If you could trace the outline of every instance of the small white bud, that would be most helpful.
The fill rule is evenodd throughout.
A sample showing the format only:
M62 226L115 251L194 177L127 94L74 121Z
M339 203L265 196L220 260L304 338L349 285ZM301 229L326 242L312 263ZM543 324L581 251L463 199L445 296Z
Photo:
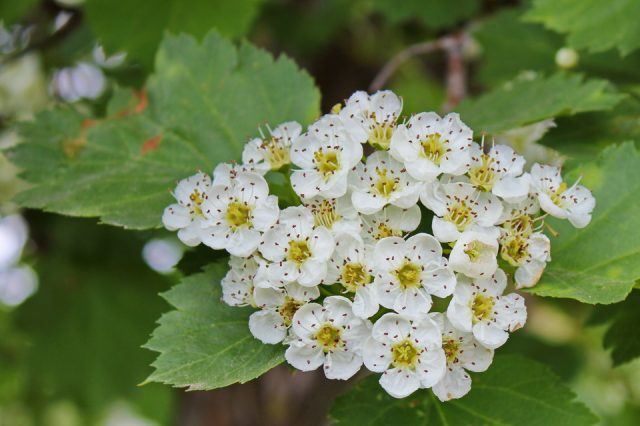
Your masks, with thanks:
M577 51L571 48L563 47L557 51L555 57L555 61L558 66L563 69L569 69L573 68L578 64L579 60L579 55Z

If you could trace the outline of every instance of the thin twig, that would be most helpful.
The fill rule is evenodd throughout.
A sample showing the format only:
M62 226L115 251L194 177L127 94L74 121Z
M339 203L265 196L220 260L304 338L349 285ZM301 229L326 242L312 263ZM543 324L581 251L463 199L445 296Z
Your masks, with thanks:
M449 109L456 105L465 96L466 92L464 61L462 55L462 44L467 36L465 32L461 32L444 36L438 39L412 45L399 52L387 62L373 80L369 88L372 93L379 90L385 86L389 80L399 67L414 56L427 54L440 50L444 51L447 55L447 102L444 109Z

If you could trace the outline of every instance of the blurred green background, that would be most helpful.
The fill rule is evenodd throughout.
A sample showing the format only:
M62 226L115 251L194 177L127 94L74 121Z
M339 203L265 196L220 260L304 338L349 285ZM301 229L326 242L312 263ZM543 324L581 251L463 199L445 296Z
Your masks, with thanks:
M322 94L322 111L326 111L356 90L366 90L385 63L409 45L464 31L462 55L468 91L472 95L500 86L518 76L567 69L609 79L634 96L609 113L558 119L556 128L544 133L552 124L543 123L519 133L502 135L531 158L560 163L564 146L577 143L586 131L595 139L581 154L587 159L609 143L640 135L640 52L622 56L614 50L593 54L578 49L577 63L557 55L566 44L563 36L519 19L529 2L489 0L188 0L0 0L0 150L17 144L13 124L55 104L67 104L70 108L101 113L116 86L140 88L152 70L155 51L164 31L187 32L202 37L211 27L236 40L245 39L275 54L287 54L312 75ZM129 232L85 219L72 219L40 212L19 210L10 200L23 186L16 169L0 151L0 426L151 425L324 425L328 403L346 385L326 382L317 373L293 374L285 365L248 384L210 392L185 392L154 384L137 386L148 376L154 353L141 348L168 305L157 295L211 259L211 251L183 249L175 237L164 231ZM513 335L502 352L525 353L550 365L608 425L640 425L640 362L635 361L613 368L610 352L603 348L603 337L612 322L630 327L619 305L595 308L564 300L528 298L530 318L525 330ZM427 110L441 111L446 103L448 63L442 51L411 58L399 68L386 85L403 97L405 113ZM640 304L635 293L623 304Z

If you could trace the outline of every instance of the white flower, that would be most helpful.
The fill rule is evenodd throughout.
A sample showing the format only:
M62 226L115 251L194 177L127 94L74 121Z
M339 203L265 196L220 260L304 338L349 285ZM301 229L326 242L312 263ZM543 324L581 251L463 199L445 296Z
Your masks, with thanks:
M485 276L491 276L496 270L498 266L497 262L497 258L499 246L498 241L500 234L499 228L493 227L489 228L473 227L460 235L451 251L449 258L449 267L456 272L462 273L470 277L479 278Z
M514 276L517 288L528 287L533 287L540 279L547 263L551 260L550 254L551 244L549 238L541 232L535 233L525 234L514 232L507 232L501 238L501 247L500 252L502 258L517 269Z
M572 225L578 228L582 228L589 224L592 212L595 206L595 200L590 191L586 188L576 182L573 186L569 187L562 179L560 173L560 169L552 166L541 165L536 163L532 167L531 172L532 182L532 186L536 193L542 209L551 215L563 219L568 219Z
M203 214L202 207L203 202L208 198L211 187L211 178L205 174L200 172L195 175L185 179L179 182L173 194L177 202L165 208L162 219L164 225L168 230L173 231L178 230L178 237L185 244L189 246L197 246L202 240L201 236L203 235L202 224L206 220Z
M327 269L327 262L333 253L335 242L330 232L324 226L314 228L314 217L308 209L302 206L289 207L281 212L279 222L266 232L260 248L262 255L273 263L267 264L268 274L272 279L290 282L297 280L302 286L314 286L318 284L325 278Z
M516 153L510 146L497 144L491 147L487 154L480 145L474 143L471 148L471 165L468 172L470 182L477 187L484 191L490 192L504 200L511 203L517 203L523 201L529 193L530 181L530 176L522 171L526 162L524 158Z
M461 233L473 225L485 227L491 227L497 223L501 215L503 207L499 199L493 194L479 191L471 184L463 182L451 182L445 183L435 182L427 185L421 195L421 200L424 205L433 211L435 215L432 224L434 236L441 242L451 242L457 240Z
M375 265L376 276L375 281L379 291L380 304L399 313L414 317L425 316L431 307L432 303L431 295L446 297L452 294L456 285L456 280L454 274L446 265L446 259L442 257L442 249L440 243L433 237L427 234L422 233L405 240L399 237L390 237L382 239L376 244L373 257Z
M361 143L368 143L377 148L388 149L397 121L402 109L402 99L390 91L386 90L377 92L370 96L365 92L359 91L354 93L346 102L345 106L340 111L339 116L350 135L357 141Z
M365 343L363 355L365 365L370 371L383 373L380 379L380 385L392 396L396 398L404 398L422 387L426 388L432 386L441 380L445 372L446 364L446 357L441 345L441 331L437 324L430 318L411 319L395 313L386 313L374 324L371 337Z
M355 375L362 365L362 347L365 340L370 334L370 322L359 318L353 315L351 301L341 296L330 296L325 299L323 305L315 303L310 303L303 306L293 316L290 345L285 352L285 357L289 364L302 371L309 371L317 369L320 365L324 365L324 372L327 378L332 379L345 380Z
M351 233L357 235L359 234L362 226L361 220L359 214L352 206L350 193L338 198L325 199L320 197L316 197L303 201L303 205L309 209L313 214L315 226L323 226L330 230L333 235L336 236L342 233Z
M276 196L270 195L267 183L262 176L254 173L241 172L233 175L228 184L216 184L211 187L209 196L200 207L207 220L203 225L202 242L212 248L217 249L224 249L234 256L247 257L255 251L262 240L262 234L277 221L279 210Z
M352 188L352 201L355 209L364 214L372 214L377 212L387 205L391 204L404 209L410 208L417 203L421 187L420 183L416 181L407 174L402 164L389 156L386 152L378 151L367 157L366 164L358 163L354 172L350 177L350 184Z
M278 170L284 166L290 164L290 148L294 139L298 138L302 130L299 123L293 121L282 123L270 132L270 138L255 138L249 141L245 146L242 155L242 160L245 165L249 165L262 175L266 174L270 170Z
M527 236L534 232L536 219L533 216L539 212L540 207L535 194L530 193L524 200L518 203L507 203L503 204L504 210L498 222L505 232L516 233Z
M351 138L346 132L339 118L334 115L326 115L309 127L309 131L292 142L291 161L301 170L293 170L291 176L291 184L296 193L302 198L311 198L317 195L327 198L335 198L343 196L347 190L347 181L349 172L360 160L363 154L362 145Z
M458 114L451 113L442 118L434 112L416 114L405 124L399 125L391 140L390 153L397 160L403 162L409 174L414 178L421 181L429 182L433 181L442 173L457 175L463 174L469 169L470 153L469 149L472 144L472 131L460 119Z
M375 314L379 309L377 288L373 281L372 246L366 246L359 236L351 234L341 234L336 239L336 248L332 257L329 262L329 267L324 283L329 284L339 283L344 287L345 291L354 294L353 311L356 316L363 318L368 318Z
M379 240L386 237L395 236L401 236L416 229L420 223L421 217L421 212L419 206L415 205L407 209L402 209L393 205L389 205L374 214L361 216L363 227L362 237L366 244L374 244Z
M447 310L447 316L450 322L458 329L465 332L473 332L474 337L484 346L491 349L496 349L505 343L508 338L508 332L512 332L522 327L526 321L527 313L523 298L515 293L503 295L507 282L506 274L498 268L492 277L471 280L462 276L458 276L458 282L452 299Z
M287 284L281 288L262 288L256 287L254 291L254 297L255 303L261 310L253 313L249 319L249 328L254 337L260 340L264 343L271 344L279 343L285 339L287 331L291 326L294 315L302 305L319 297L320 293L317 287L304 287L294 282Z
M487 370L493 359L493 350L484 347L476 341L472 333L463 332L456 329L441 312L429 315L438 325L442 331L442 346L446 356L447 368L444 376L432 389L435 395L442 401L460 398L468 393L471 388L471 379L465 370L476 372L482 372Z
M231 256L229 262L230 269L221 281L223 296L223 301L230 306L255 306L253 295L255 285L254 281L259 269L259 264L254 256L246 258Z

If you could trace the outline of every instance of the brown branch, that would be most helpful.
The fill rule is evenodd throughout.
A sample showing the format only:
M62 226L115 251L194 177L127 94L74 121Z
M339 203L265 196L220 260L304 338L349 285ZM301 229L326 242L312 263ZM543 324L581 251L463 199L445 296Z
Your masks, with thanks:
M370 92L377 91L384 87L399 67L414 56L427 54L436 51L441 50L445 52L447 56L447 101L444 109L450 109L459 103L466 93L466 75L462 53L462 44L468 36L465 32L454 33L437 39L412 45L399 52L386 63L376 76L369 87Z

